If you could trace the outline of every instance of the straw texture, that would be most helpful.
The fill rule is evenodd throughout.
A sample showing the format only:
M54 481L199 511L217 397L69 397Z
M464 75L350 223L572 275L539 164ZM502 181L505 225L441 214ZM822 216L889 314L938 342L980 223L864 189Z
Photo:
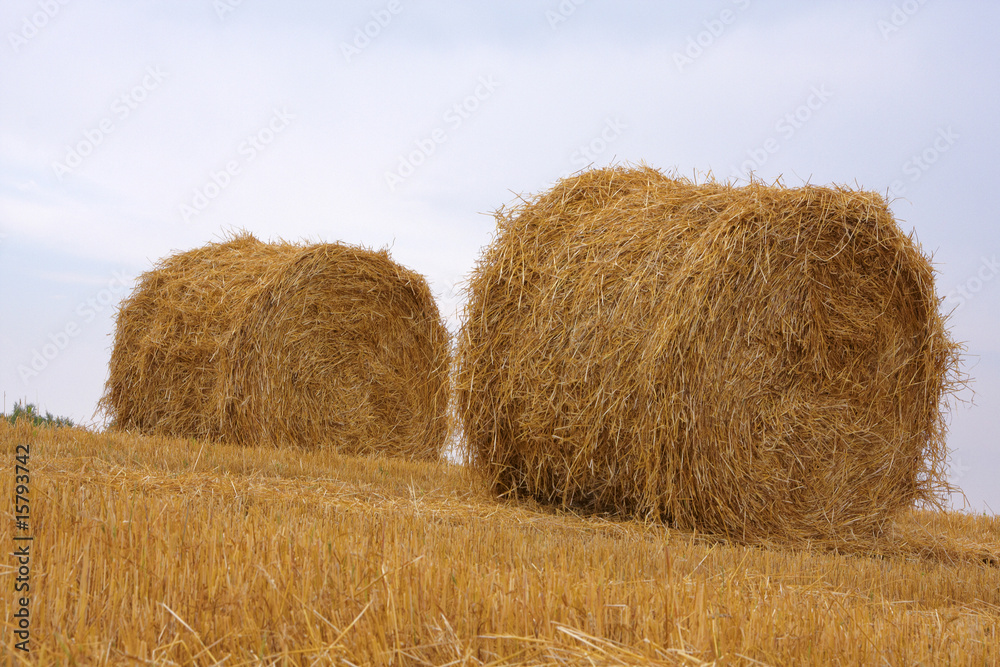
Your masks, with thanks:
M110 370L102 405L118 428L152 434L202 438L235 443L289 443L306 446L331 446L345 453L382 453L419 459L438 458L447 438L449 338L425 279L393 262L387 253L341 244L298 245L287 243L265 244L246 234L167 258L141 277L137 287L120 308Z
M836 187L697 184L646 168L612 167L563 179L552 190L497 215L499 232L472 274L458 351L455 394L468 459L498 493L591 510L626 513L749 540L778 537L812 538L877 533L896 511L920 501L935 502L946 485L943 470L947 453L941 403L957 376L958 352L939 313L931 264L912 239L901 232L881 195Z

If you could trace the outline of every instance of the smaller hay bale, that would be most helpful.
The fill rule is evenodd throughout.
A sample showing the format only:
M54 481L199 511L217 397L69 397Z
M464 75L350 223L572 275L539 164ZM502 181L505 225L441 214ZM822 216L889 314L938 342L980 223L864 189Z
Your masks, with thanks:
M108 379L101 405L118 428L152 434L199 438L241 444L292 444L309 447L328 446L349 454L379 453L417 459L439 458L448 436L448 398L449 336L424 277L394 263L388 253L342 244L265 244L246 234L169 257L141 276L137 286L119 310Z
M913 240L901 232L881 195L835 187L734 186L669 178L654 169L608 168L566 178L545 193L497 215L499 231L472 274L457 355L456 395L467 457L499 495L528 496L546 503L660 518L679 528L706 530L746 540L876 533L897 510L940 497L946 454L942 399L956 377L958 349L947 334L934 291L932 266Z

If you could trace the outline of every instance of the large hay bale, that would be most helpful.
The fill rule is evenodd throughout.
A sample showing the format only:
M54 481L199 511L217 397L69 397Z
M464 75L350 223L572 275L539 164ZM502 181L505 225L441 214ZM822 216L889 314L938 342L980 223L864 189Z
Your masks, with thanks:
M938 311L931 263L899 228L881 195L839 188L704 184L672 179L651 168L594 170L562 180L548 192L498 215L498 235L473 272L459 345L456 380L457 406L469 459L499 494L532 497L543 502L664 519L674 526L725 533L737 538L814 537L876 532L895 510L939 497L946 449L940 403L954 376L957 353Z
M342 244L265 244L246 234L233 239L169 257L141 277L136 288L120 309L103 406L118 427L147 433L200 438L236 443L291 443L307 446L329 445L344 453L382 453L413 458L439 457L447 435L449 338L425 279L393 262L388 254Z

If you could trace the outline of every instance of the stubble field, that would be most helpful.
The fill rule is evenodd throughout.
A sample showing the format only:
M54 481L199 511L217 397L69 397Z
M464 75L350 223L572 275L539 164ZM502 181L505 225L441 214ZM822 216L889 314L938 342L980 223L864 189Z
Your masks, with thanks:
M199 442L0 422L0 440L5 457L0 473L6 503L0 536L9 554L14 548L14 453L16 444L30 445L31 623L30 655L14 649L15 572L10 556L2 571L5 664L318 664L769 664L1000 664L1000 521L993 517L916 510L902 517L882 541L828 545L739 545L723 539L606 517L582 516L491 498L460 466L338 456L324 451L224 446Z

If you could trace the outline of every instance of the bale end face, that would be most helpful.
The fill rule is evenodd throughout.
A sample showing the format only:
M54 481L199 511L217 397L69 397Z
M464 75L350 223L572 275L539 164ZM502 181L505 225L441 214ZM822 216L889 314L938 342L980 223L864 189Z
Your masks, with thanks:
M383 453L414 458L438 458L447 437L447 417L449 348L448 335L424 278L394 263L386 253L340 244L266 244L246 235L167 258L141 277L136 289L120 308L108 381L102 406L119 427L147 433L251 444L289 443L302 446L332 446L345 453Z
M938 311L930 262L898 227L880 196L841 188L702 185L666 177L654 170L614 168L584 172L500 217L500 232L474 273L459 346L456 399L469 458L500 494L525 495L546 502L664 518L675 526L724 533L745 539L877 532L897 509L937 498L946 453L941 404L955 377L957 350Z

